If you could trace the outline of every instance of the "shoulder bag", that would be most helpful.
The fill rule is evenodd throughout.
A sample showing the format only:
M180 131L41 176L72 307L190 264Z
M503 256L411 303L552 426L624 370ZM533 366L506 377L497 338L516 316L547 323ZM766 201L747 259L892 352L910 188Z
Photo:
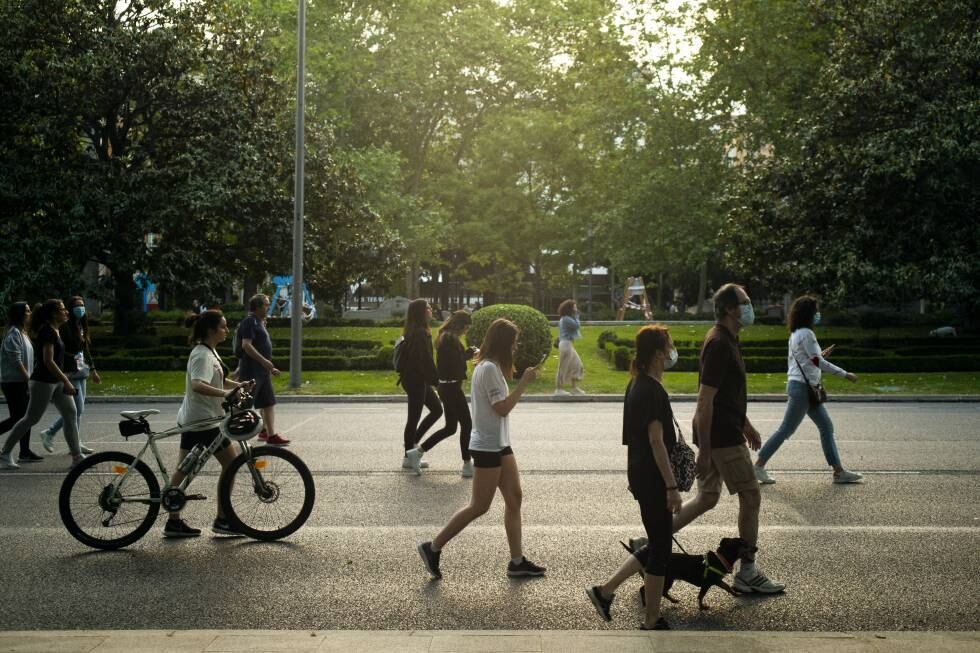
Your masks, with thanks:
M669 460L679 492L686 492L690 490L697 475L696 458L694 451L685 441L680 427L676 419L672 415L677 437L674 445L668 453Z

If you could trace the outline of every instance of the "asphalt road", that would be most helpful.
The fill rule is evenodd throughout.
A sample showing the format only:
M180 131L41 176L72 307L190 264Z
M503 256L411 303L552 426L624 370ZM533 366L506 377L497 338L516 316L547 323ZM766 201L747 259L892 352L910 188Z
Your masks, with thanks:
M400 471L403 404L291 404L280 406L279 430L287 434L316 477L318 500L308 525L286 541L270 544L237 539L162 540L159 528L125 551L92 552L69 536L57 515L57 493L68 462L64 444L45 462L0 474L0 629L117 629L258 628L281 629L633 629L639 625L638 579L627 582L616 599L613 624L601 623L583 591L613 571L624 558L618 540L641 534L638 511L626 489L619 405L579 404L521 404L511 416L514 447L522 473L526 553L550 569L545 579L513 581L504 576L507 554L500 504L458 537L442 554L443 581L430 582L415 551L415 542L430 538L469 497L469 481L459 478L458 441L448 439L427 456L432 466L421 478ZM980 616L980 404L830 404L845 466L868 473L861 486L832 486L814 427L808 421L769 465L779 483L763 488L759 567L788 586L783 596L733 598L716 589L708 594L709 612L697 610L695 587L674 588L682 603L665 611L677 628L700 630L977 630ZM735 531L736 499L725 496L717 508L678 534L688 552L702 552ZM83 430L96 450L136 450L116 434L117 412L133 405L93 404L83 419ZM750 404L750 416L764 434L776 429L783 410L780 403ZM184 516L203 527L213 518L213 501L191 504ZM163 413L152 422L162 428L174 419L177 405L156 405ZM194 489L213 495L216 463ZM675 405L682 426L690 422L693 403ZM176 440L161 445L165 455L175 455Z

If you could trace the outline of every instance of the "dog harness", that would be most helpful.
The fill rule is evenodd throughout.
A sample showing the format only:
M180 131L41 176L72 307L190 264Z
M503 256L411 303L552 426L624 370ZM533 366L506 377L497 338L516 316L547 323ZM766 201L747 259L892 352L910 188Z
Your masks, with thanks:
M704 579L707 580L710 571L717 574L719 578L723 578L731 569L731 565L721 556L715 552L709 552L704 555L705 560ZM726 571L721 570L713 566L709 557L712 553L717 557L722 564L726 566Z

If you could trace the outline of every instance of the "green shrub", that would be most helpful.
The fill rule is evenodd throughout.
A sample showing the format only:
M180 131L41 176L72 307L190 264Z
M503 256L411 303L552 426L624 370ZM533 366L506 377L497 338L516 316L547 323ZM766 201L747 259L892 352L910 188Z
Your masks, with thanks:
M620 346L614 349L613 357L616 369L622 371L629 370L631 362L634 356L634 351L628 347Z
M606 348L606 343L616 340L616 333L611 330L606 330L601 332L598 338L598 346L601 350Z
M519 344L514 361L518 377L528 367L536 366L544 356L552 350L552 338L550 326L544 314L529 306L510 304L498 304L483 308L473 314L473 321L467 335L468 344L480 347L487 330L496 319L505 318L515 323L520 330Z

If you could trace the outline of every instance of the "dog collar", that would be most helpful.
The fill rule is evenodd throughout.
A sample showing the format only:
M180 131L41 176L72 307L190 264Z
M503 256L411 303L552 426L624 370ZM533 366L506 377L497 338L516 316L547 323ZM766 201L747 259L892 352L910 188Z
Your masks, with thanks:
M725 567L729 573L731 573L734 565L728 561L723 555L716 551L714 553L716 557L720 560Z

